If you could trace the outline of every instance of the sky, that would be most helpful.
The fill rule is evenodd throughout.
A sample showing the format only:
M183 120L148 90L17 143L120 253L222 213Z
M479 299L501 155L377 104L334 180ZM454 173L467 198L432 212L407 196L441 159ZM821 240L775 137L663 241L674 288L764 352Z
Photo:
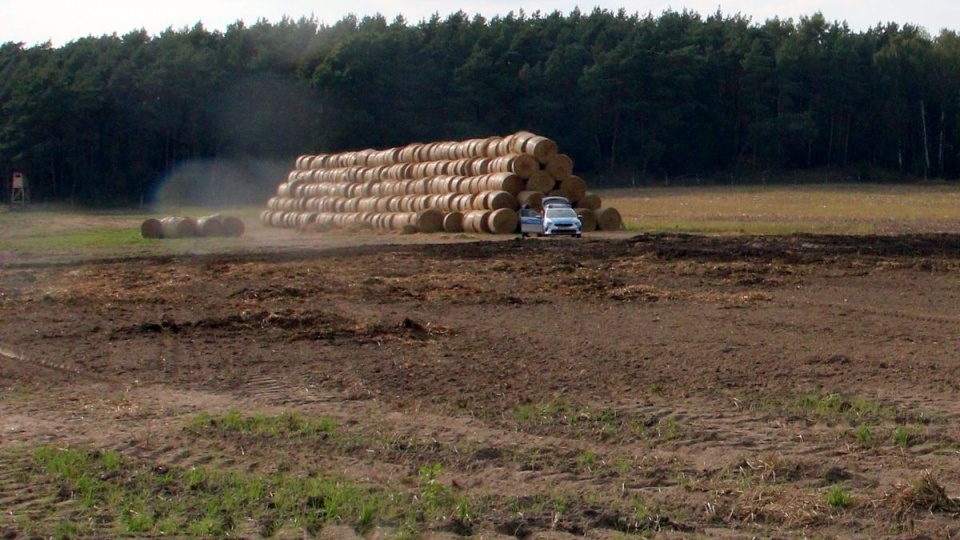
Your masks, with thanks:
M201 22L209 30L224 30L229 24L241 20L250 25L261 19L276 22L286 15L295 19L314 16L320 23L333 24L351 13L359 18L379 13L389 21L402 14L408 23L415 24L437 12L442 18L461 9L469 15L479 14L489 18L523 10L528 14L538 10L545 14L557 11L568 15L575 7L586 13L597 7L611 11L625 9L628 14L659 15L666 10L680 11L687 9L705 15L720 11L727 15L742 14L757 24L774 17L794 20L820 12L831 22L846 21L854 31L861 31L880 23L892 22L922 26L935 36L944 28L960 31L960 3L956 0L783 0L522 0L477 0L461 3L448 0L229 0L0 0L0 43L21 42L31 46L50 41L56 48L81 37L128 33L142 28L153 36L168 28L179 29Z

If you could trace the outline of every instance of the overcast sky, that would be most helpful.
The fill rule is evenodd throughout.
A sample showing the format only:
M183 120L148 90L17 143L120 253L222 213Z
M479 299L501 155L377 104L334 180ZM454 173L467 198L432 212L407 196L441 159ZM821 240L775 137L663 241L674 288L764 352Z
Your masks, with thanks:
M443 17L460 9L471 15L478 13L488 18L524 9L528 14L538 10L546 14L558 10L567 15L578 5L582 12L591 12L595 6L614 11L623 8L629 13L660 15L666 9L680 11L686 8L704 15L720 10L726 14L743 14L758 23L773 17L796 19L820 11L830 21L846 21L854 31L861 31L880 22L912 23L923 27L935 36L944 28L960 31L960 0L785 0L781 1L763 0L619 0L590 0L586 2L574 0L477 0L458 4L449 0L163 0L0 0L0 42L23 42L30 46L51 40L55 47L82 37L125 33L142 28L154 35L168 28L180 29L200 21L209 29L223 30L229 24L238 20L251 24L262 18L275 23L285 15L295 18L314 15L321 23L332 24L351 14L361 17L380 13L390 20L401 14L412 24L438 13Z

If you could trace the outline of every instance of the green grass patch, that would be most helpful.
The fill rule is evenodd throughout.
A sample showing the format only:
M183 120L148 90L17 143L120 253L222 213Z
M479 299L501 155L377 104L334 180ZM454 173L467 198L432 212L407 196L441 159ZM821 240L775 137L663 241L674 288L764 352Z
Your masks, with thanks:
M0 250L4 250L20 252L36 252L63 251L76 249L89 250L94 248L106 250L146 246L157 243L155 241L143 239L138 228L134 229L105 227L96 227L92 228L60 231L48 233L27 234L4 238L0 238Z
M205 208L186 208L150 211L146 210L86 212L68 209L60 210L53 209L0 212L0 251L37 255L67 253L73 255L96 254L134 254L145 255L182 252L197 249L199 245L206 249L235 245L239 240L235 238L199 238L156 240L148 240L141 237L140 226L145 219L177 215L199 217L219 213L254 220L262 208L245 207L232 210Z
M826 502L828 506L835 508L847 508L853 506L855 502L853 495L842 486L838 484L831 487L826 494Z
M862 425L857 429L856 436L856 440L862 447L867 448L872 447L875 443L875 437L871 428L866 425Z
M914 438L912 434L903 426L897 426L893 431L892 436L895 444L901 447L906 448L913 444Z
M281 473L265 475L200 467L182 470L173 470L127 462L114 453L71 448L42 447L33 452L30 483L36 486L47 486L63 504L69 505L71 520L80 530L64 521L50 523L49 535L60 537L72 537L88 534L99 536L156 535L227 536L236 534L242 524L259 523L258 535L271 536L282 526L293 526L314 535L324 524L337 522L350 525L363 534L379 523L394 523L418 510L412 503L406 508L397 503L404 498L384 488L362 486L343 479L324 476L303 476ZM436 500L444 492L441 487L430 488Z
M853 426L872 425L895 418L899 411L896 407L885 405L871 398L863 396L848 396L837 393L823 394L804 394L785 403L771 404L772 408L777 409L782 412L832 424L843 421Z

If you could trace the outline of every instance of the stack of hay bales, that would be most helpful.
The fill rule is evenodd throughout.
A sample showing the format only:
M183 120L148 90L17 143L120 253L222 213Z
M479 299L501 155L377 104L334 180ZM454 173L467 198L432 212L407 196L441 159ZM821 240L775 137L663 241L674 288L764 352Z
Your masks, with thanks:
M621 229L622 220L617 209L602 206L600 197L588 192L584 179L574 174L572 158L559 152L554 140L522 130L509 136L451 142L417 143L399 148L301 156L260 215L261 222L266 226L324 231L336 228L361 227L404 232L467 232L504 234L515 233L519 226L518 209L524 204L541 208L543 196L563 196L568 198L581 215L585 231Z
M226 216L218 214L198 218L173 216L158 219L154 218L147 218L141 225L141 234L143 238L152 239L179 238L208 237L241 237L245 231L245 225L241 219L233 216Z

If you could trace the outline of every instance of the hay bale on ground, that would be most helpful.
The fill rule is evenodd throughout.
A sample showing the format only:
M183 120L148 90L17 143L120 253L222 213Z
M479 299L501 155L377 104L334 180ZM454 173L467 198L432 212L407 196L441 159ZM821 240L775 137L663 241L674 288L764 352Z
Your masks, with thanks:
M194 220L184 217L172 217L167 217L160 219L163 232L163 238L187 238L196 236L196 224Z
M598 226L598 222L596 214L593 209L577 207L575 210L580 218L583 232L591 232L596 230Z
M222 216L218 214L207 216L196 219L197 234L202 237L216 237L223 236L224 232Z
M619 212L615 208L607 207L596 211L598 228L602 231L620 230L623 226L623 221Z
M443 213L435 208L429 208L416 214L415 223L418 230L423 233L433 233L443 231L444 216Z
M519 223L518 215L515 209L507 208L501 208L490 213L486 220L489 231L495 234L510 234L517 230Z
M443 231L450 233L464 232L464 228L463 224L464 214L460 212L450 212L444 216L443 225Z
M160 220L153 218L147 218L141 225L140 229L142 237L146 239L163 239L163 227Z
M222 218L223 232L224 236L231 237L239 237L243 235L245 231L245 226L243 221L239 218L232 216L223 216Z

